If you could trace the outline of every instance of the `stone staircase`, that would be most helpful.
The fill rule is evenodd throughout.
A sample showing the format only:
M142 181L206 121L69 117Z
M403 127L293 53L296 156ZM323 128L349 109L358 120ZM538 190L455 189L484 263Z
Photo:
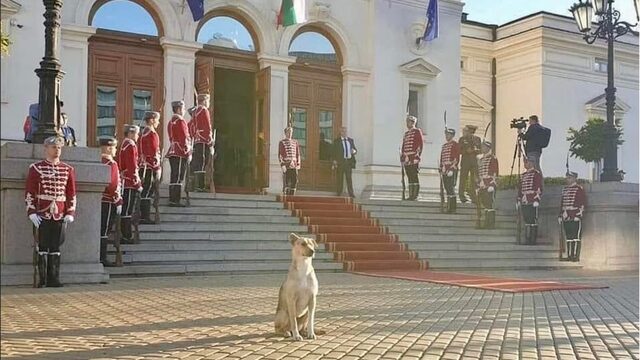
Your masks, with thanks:
M363 211L368 211L371 218L375 218L391 232L398 235L401 242L407 245L409 250L417 252L419 258L428 260L430 269L439 270L482 270L505 269L516 270L531 269L580 268L580 264L559 261L557 249L549 239L538 238L539 245L517 245L515 236L516 230L516 219L512 216L502 215L498 209L496 220L496 229L491 230L475 229L475 206L468 204L458 204L457 214L440 214L439 202L432 201L404 202L393 200L364 200L359 202Z
M274 196L192 193L191 208L178 208L165 206L168 202L168 191L162 188L160 205L161 223L157 225L140 225L140 244L122 245L124 267L106 268L111 276L144 276L198 274L233 274L287 272L291 259L291 248L287 239L290 232L295 232L315 237L307 232L307 226L299 225L299 220L293 217ZM314 266L317 271L340 271L343 265L332 261L332 255L320 250L314 260ZM110 261L115 259L115 249L110 247Z

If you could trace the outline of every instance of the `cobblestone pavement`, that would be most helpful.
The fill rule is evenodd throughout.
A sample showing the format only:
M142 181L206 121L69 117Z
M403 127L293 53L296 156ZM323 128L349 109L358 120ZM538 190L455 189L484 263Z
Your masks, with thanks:
M272 335L278 288L283 276L191 277L113 280L107 285L68 286L60 289L1 288L1 359L219 359L224 358L261 359L572 359L637 359L639 335L638 312L638 273L592 273L581 271L549 272L503 273L502 276L521 276L610 285L610 289L511 294L423 283L365 277L347 274L318 274L321 286L317 316L317 328L328 332L313 341L294 342Z

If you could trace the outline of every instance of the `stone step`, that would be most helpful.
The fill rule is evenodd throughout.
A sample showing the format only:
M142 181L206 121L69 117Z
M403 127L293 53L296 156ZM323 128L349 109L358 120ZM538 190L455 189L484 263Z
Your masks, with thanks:
M138 264L152 262L187 262L210 261L258 261L273 260L290 261L291 257L291 250L262 250L259 252L247 250L240 250L208 251L198 250L188 251L136 251L127 251L123 256L124 263L130 263L134 262ZM321 261L325 260L329 261L333 259L333 255L323 251L316 254L316 261ZM110 254L111 260L115 260L115 254Z
M516 239L515 235L496 235L483 233L478 231L479 232L470 232L465 234L455 233L410 233L400 234L399 240L410 245L415 242L442 243L456 243L460 242L485 244L486 243L493 243L516 244ZM539 242L543 244L543 239L539 238Z
M515 238L515 229L476 229L472 227L467 228L463 227L455 227L451 226L445 227L416 226L413 225L409 226L388 226L390 232L400 235L402 241L403 234L437 234L442 235L446 234L465 235L476 235L480 234L496 236L497 235L511 235Z
M160 218L163 224L181 223L179 224L190 223L207 223L214 224L237 223L258 223L299 224L300 220L287 214L281 215L208 215L200 214L196 215L192 214L166 214Z
M307 226L293 224L247 223L221 223L217 224L205 223L177 223L162 223L158 225L140 225L140 232L217 232L231 232L235 231L244 232L258 232L262 233L271 232L308 232Z
M273 201L240 200L238 199L191 199L191 206L184 208L174 208L177 209L191 209L200 207L201 208L227 208L231 207L242 208L261 208L284 209L284 205L281 203ZM162 200L160 204L163 207L168 207L168 200Z
M393 211L386 210L382 211L369 211L369 217L381 219L418 219L441 220L475 220L476 216L476 212L459 213L453 214L445 214L438 212L430 213L399 211ZM515 217L505 215L498 213L496 216L496 222L502 222L504 221L513 222Z
M122 276L148 276L171 275L209 275L213 274L226 275L238 274L271 273L286 274L291 263L289 259L288 261L213 261L191 262L171 262L136 264L131 264L121 267L113 267L105 268L110 275L115 277ZM316 272L341 272L344 265L334 262L323 262L321 261L313 264Z
M507 251L527 252L533 254L540 252L552 252L557 254L557 248L553 245L549 244L537 245L518 245L514 243L496 242L473 242L451 241L405 241L411 250L424 252L424 255L428 258L431 251L456 251L481 252L485 251L489 252L500 253ZM514 239L509 238L510 241Z
M471 219L448 220L434 219L429 218L425 219L392 219L381 217L383 218L377 218L380 220L380 224L386 226L401 226L424 227L428 227L432 228L436 227L455 228L475 228L476 222L475 218ZM512 229L515 234L516 222L509 222L503 221L496 223L496 228L501 229ZM481 232L485 230L477 230Z
M495 270L516 270L539 269L554 269L579 268L583 267L579 263L567 262L548 259L533 259L529 258L515 259L469 259L465 258L457 259L436 259L429 259L430 269L438 270Z
M287 238L277 240L184 240L169 239L160 241L154 240L146 240L140 244L122 245L122 251L126 253L140 251L177 251L215 251L238 250L246 251L269 250L291 251L291 246ZM112 244L108 246L109 251L116 251Z
M476 211L475 207L471 208L465 208L457 210L456 214L444 214L440 211L439 207L422 207L400 206L394 206L390 207L386 206L360 206L363 211L375 212L392 213L404 213L425 214L429 215L436 214L448 215L452 216L461 215L475 215ZM501 213L501 209L497 209L498 215L499 217Z
M440 201L410 201L388 200L378 200L364 199L360 199L355 202L364 206L383 206L389 208L389 207L408 208L406 207L415 208L440 208ZM457 202L457 209L475 209L475 205L468 202L464 204Z
M164 241L187 240L218 241L222 240L227 241L287 241L289 234L293 231L272 231L268 232L254 231L218 231L214 232L208 231L165 231L161 232L140 232L141 243L148 240L159 241ZM298 234L313 238L316 236L312 234L308 234L305 226L305 231L299 231Z
M217 194L206 193L192 192L191 191L190 196L191 200L197 199L216 200L224 200L247 201L261 201L276 202L276 195L267 195L245 194L215 193ZM160 199L162 203L164 199L168 204L168 195L169 197L168 187L160 189ZM182 195L182 202L186 199L184 192Z
M231 207L187 207L183 208L160 206L159 210L162 216L179 214L184 215L234 215L279 216L291 216L291 211L281 208L247 208L241 207L237 208Z
M419 253L420 258L427 259L431 262L434 259L458 259L481 260L492 260L499 261L507 259L535 259L556 260L558 259L558 255L557 251L533 251L529 250L511 251L467 251L455 250L451 251L447 250L423 250L411 247L408 249Z

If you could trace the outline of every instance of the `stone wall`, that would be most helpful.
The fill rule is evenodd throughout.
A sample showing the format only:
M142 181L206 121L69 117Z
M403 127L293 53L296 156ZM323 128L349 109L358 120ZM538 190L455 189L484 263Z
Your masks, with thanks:
M638 254L639 250L639 197L638 184L626 183L594 183L584 185L586 191L588 204L583 221L583 229L581 259L581 263L586 269L601 270L637 270L639 262ZM539 232L542 242L551 243L558 245L559 233L559 226L557 222L560 206L561 186L545 186L539 214ZM515 190L500 191L497 196L497 205L501 213L511 213L515 216Z
M65 148L62 152L62 160L73 166L76 172L77 192L77 211L74 223L68 226L65 242L61 248L62 254L61 279L62 283L87 283L104 282L108 280L108 276L99 260L100 203L101 194L109 179L109 168L101 163L99 149L89 148ZM0 169L0 233L1 285L14 285L31 284L33 272L32 261L32 246L33 240L31 223L26 215L24 199L25 179L30 164L43 158L44 150L42 145L7 142L0 147L1 164Z

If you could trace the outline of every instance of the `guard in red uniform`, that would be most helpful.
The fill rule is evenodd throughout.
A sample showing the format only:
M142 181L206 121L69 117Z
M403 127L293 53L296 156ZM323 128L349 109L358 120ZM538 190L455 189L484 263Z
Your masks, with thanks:
M293 132L293 127L288 127L284 129L285 138L280 141L278 154L279 160L283 174L283 189L284 195L295 195L298 179L298 174L301 164L301 153L298 141L292 138Z
M100 262L105 266L113 266L113 264L107 260L107 247L108 237L114 223L116 216L121 214L122 209L121 182L119 166L114 159L117 147L117 140L112 137L100 138L101 151L102 153L102 163L110 167L111 176L109 184L106 186L102 196L101 209L100 251Z
M422 130L416 127L417 119L416 117L410 115L406 117L406 125L408 129L405 133L403 138L401 154L400 160L408 179L408 184L409 196L406 200L414 200L418 199L420 187L418 175L419 171L419 164L423 147L423 135Z
M536 245L538 226L537 222L538 218L538 210L541 200L543 179L541 173L533 167L536 165L530 160L525 158L524 164L526 171L522 174L520 184L518 191L518 196L517 207L520 207L525 226L525 244L530 245Z
M184 181L188 164L191 160L191 139L187 124L183 117L185 104L183 100L172 102L173 115L168 124L167 129L170 145L167 155L169 159L171 170L169 189L169 206L183 207L184 206L181 202L182 185Z
M494 204L497 186L496 179L498 175L498 159L491 153L492 145L490 141L484 141L481 146L482 156L479 161L478 170L478 176L477 197L480 205L484 210L484 223L483 227L487 229L491 229L495 228L495 213Z
M578 173L574 172L567 172L566 177L567 185L562 189L561 207L558 222L563 226L564 234L567 245L567 254L570 261L578 262L580 258L582 226L582 219L587 202L586 194L582 186L577 184Z
M121 226L122 238L121 243L132 243L132 232L131 228L132 222L132 215L135 210L136 201L139 201L139 194L142 189L142 184L139 176L138 165L139 162L138 149L136 144L138 139L140 130L138 126L134 125L125 125L125 138L122 142L118 156L118 164L120 168L122 180L124 184L123 195L123 205L121 217Z
M209 112L210 100L209 94L199 94L197 97L198 105L191 112L192 118L189 129L194 143L193 156L191 167L194 173L194 191L205 192L205 179L206 167L213 153L213 135L212 131L213 123Z
M143 224L150 224L154 223L150 218L151 202L154 196L155 182L160 180L161 172L161 159L160 140L156 129L159 124L160 112L148 111L144 115L144 119L146 126L142 129L138 143L140 155L139 173L143 188L141 193L140 206L141 218L140 222Z
M25 201L27 213L34 226L34 230L37 235L37 247L38 259L37 264L40 281L37 287L62 287L59 277L60 267L60 247L64 241L67 224L74 221L76 206L76 194L75 173L73 167L59 160L64 143L64 139L60 137L50 137L44 140L46 159L30 165L26 181Z
M460 155L460 148L458 143L454 139L455 133L454 129L447 128L445 131L446 142L442 146L440 158L440 174L443 185L447 195L447 213L456 213L456 203L455 184L456 184L459 167Z

